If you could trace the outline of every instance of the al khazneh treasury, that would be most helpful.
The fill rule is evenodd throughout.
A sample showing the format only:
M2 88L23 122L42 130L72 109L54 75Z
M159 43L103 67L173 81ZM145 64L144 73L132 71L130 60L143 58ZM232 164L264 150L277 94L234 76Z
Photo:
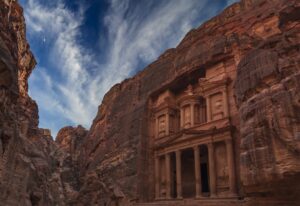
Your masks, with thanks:
M26 40L24 12L17 0L0 0L0 206L66 206L197 206L297 206L300 201L300 2L296 0L242 0L231 5L215 17L189 32L175 48L168 49L156 60L134 76L112 87L105 95L91 126L88 130L80 126L74 127L68 126L61 129L54 141L48 129L39 128L38 105L28 96L28 79L36 64L35 59Z

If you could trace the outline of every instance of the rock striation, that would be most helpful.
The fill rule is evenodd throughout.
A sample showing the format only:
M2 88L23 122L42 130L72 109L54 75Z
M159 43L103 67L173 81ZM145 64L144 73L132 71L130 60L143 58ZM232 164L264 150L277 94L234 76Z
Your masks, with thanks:
M61 128L54 142L49 130L38 128L38 109L36 104L28 95L27 80L36 63L25 37L25 27L22 9L16 1L0 0L0 185L0 205L141 205L238 205L242 206L259 205L297 205L300 201L300 36L300 3L296 0L243 0L230 6L217 16L187 34L177 47L168 50L155 61L135 76L112 87L103 100L91 127L88 131L81 126Z

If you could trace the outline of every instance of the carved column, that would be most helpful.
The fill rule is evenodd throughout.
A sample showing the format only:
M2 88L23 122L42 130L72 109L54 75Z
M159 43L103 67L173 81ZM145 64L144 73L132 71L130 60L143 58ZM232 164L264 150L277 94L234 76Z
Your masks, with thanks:
M171 176L170 171L171 173L170 157L170 153L169 153L165 155L166 169L166 199L170 199L171 197Z
M169 134L169 124L170 126L169 122L170 120L168 112L167 114L166 112L165 117L166 118L165 121L166 121L165 128L165 135L168 136Z
M216 175L215 166L214 151L214 147L213 143L209 143L208 146L209 163L209 172L210 192L210 196L212 197L216 196Z
M155 119L155 137L158 138L159 136L159 127L158 116L156 116Z
M201 123L201 124L206 122L207 120L206 115L206 111L207 113L205 106L204 107L203 103L199 105L199 123Z
M228 102L227 93L225 89L222 93L223 101L223 107L224 113L224 117L227 117L228 115Z
M200 161L200 155L199 148L200 147L196 146L194 148L194 157L195 165L194 163L195 167L195 182L196 194L196 198L202 197L201 196L201 178Z
M183 108L180 108L180 128L183 128L184 126L184 112Z
M234 160L233 151L232 140L227 139L225 142L226 142L226 146L227 158L229 174L229 182L230 192L234 194L236 193L236 188L235 175L235 171Z
M160 195L160 170L159 163L160 165L159 156L155 156L155 198L158 199L159 199Z
M194 107L195 109L195 104L193 103L190 104L190 108L191 116L190 114L191 118L191 121L190 119L191 123L191 127L195 126L194 125L195 119L195 112Z
M208 96L206 97L206 101L207 115L207 122L210 122L211 120L211 109L210 96Z
M179 150L177 151L176 152L176 178L177 186L176 184L177 192L177 197L178 199L182 199L182 186L181 169L181 151Z

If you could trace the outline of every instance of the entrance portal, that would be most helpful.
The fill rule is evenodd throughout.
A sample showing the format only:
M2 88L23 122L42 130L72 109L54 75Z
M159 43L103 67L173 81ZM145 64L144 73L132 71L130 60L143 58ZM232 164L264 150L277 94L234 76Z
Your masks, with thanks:
M182 192L183 198L194 198L195 196L195 172L194 167L195 169L194 162L194 153L193 149L187 149L182 151L181 161L182 163Z
M176 173L176 158L175 153L171 153L170 155L171 165L171 196L172 198L176 198L177 196L177 188Z
M209 187L209 183L208 162L208 151L207 146L203 145L201 145L200 148L200 159L201 165L200 163L201 175L201 181L202 195L205 196L209 196L209 191L210 193Z

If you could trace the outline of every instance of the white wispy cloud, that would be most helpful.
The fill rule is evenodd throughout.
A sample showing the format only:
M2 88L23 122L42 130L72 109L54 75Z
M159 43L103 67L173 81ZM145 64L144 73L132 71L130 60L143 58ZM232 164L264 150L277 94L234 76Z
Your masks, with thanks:
M101 21L107 31L107 35L99 34L99 39L106 42L108 46L104 48L107 58L100 62L98 56L102 53L95 53L78 42L81 35L80 27L83 23L85 16L85 7L80 8L78 13L74 13L66 7L63 0L54 0L51 6L41 4L41 0L28 0L25 4L25 16L27 24L28 33L31 39L41 36L46 38L48 43L48 54L44 54L49 61L49 65L43 65L44 68L38 67L31 77L30 92L33 98L37 100L41 113L41 125L51 128L55 136L62 123L75 124L81 124L88 127L95 116L97 108L103 96L111 86L136 72L139 66L152 61L168 47L175 47L179 41L193 26L198 25L203 18L198 12L210 15L204 7L210 0L188 0L137 1L136 5L132 6L133 1L125 0L111 0L105 16ZM215 7L211 12L217 12ZM37 58L40 54L35 54Z

